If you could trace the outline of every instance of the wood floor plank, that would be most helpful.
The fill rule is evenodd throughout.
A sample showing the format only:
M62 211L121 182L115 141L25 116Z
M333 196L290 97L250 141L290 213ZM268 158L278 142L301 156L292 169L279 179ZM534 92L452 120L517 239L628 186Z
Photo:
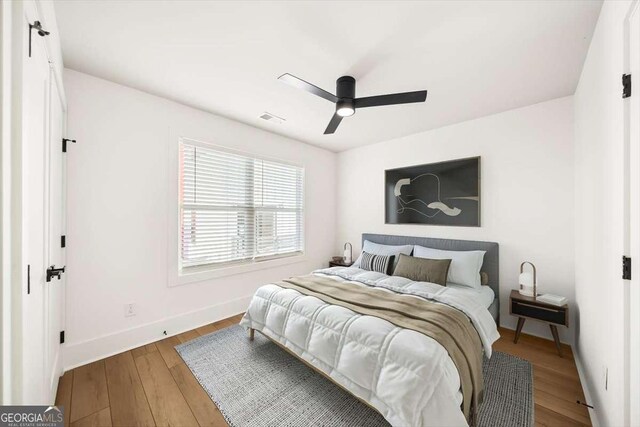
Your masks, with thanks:
M167 366L170 368L182 362L182 359L175 349L174 347L180 344L180 340L175 336L161 340L157 342L156 345L159 351Z
M575 403L578 400L584 400L584 395L578 379L560 375L554 375L552 371L540 366L534 366L534 387L536 391L539 390L549 393L557 398L565 400L571 403Z
M588 412L584 407L573 402L569 402L557 398L551 394L540 390L535 390L535 403L548 409L575 420L584 424L589 424L590 420Z
M75 369L73 377L73 388L75 391L72 396L71 403L71 410L69 417L71 423L103 409L109 407L109 398L105 373L105 368L104 361L101 360Z
M206 335L233 325L238 322L233 322L228 319L225 319L220 321L206 325L196 329L197 332L201 335Z
M553 370L540 365L534 365L537 367L534 371L534 378L538 378L549 383L553 384L562 385L566 387L582 391L580 383L580 379L578 375L570 372L558 374L557 372Z
M590 424L585 424L548 409L546 407L536 404L535 407L535 425L543 427L584 427L592 425Z
M58 387L55 403L57 407L63 407L64 415L64 427L69 427L70 421L73 378L73 370L71 370L66 372L60 377Z
M236 324L240 322L240 321L243 317L245 313L244 312L237 315L227 319L228 320L233 324Z
M131 352L126 352L107 358L105 362L107 381L109 391L110 405L112 421L115 426L153 426L155 423ZM158 354L156 351L148 354Z
M538 351L532 347L522 343L514 344L513 342L500 339L494 345L494 350L505 352L529 361L536 365L540 365L553 370L561 374L577 375L577 370L573 358L566 357L560 358L557 353Z
M136 358L135 362L150 406L157 426L198 426L198 423L169 370L165 361L158 352L153 352Z
M224 418L209 396L201 386L185 363L181 363L170 369L173 377L190 407L193 413L201 427L209 426L211 427L226 426L227 424Z
M526 334L520 334L519 343L524 343L543 350L548 350L553 353L557 354L557 352L554 341L552 341L551 333L549 330L549 339L545 338ZM515 331L504 328L499 328L500 335L509 341L513 341L515 335ZM570 357L573 357L571 346L561 343L561 347L564 354L570 355Z
M71 427L112 427L112 424L110 410L108 407L98 412L94 413L75 422L71 424Z
M558 356L558 351L554 342L550 340L543 338L525 334L521 334L517 345L525 345L529 348L534 349L538 352L552 356ZM511 331L501 328L499 333L504 340L513 344L513 339L515 335L515 331ZM563 357L572 360L573 358L573 352L570 345L560 343Z
M158 350L155 343L149 343L151 344L144 345L131 350L133 356L135 360L135 358L153 351L158 351Z
M182 343L184 343L200 337L200 336L196 330L191 330L177 335L178 340Z

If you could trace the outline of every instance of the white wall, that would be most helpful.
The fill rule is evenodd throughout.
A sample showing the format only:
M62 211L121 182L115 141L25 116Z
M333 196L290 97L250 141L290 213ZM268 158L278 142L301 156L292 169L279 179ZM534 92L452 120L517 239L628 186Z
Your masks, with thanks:
M500 243L501 323L512 328L516 320L508 314L508 297L511 289L517 288L520 262L527 260L533 262L538 270L539 291L555 293L568 297L572 306L574 298L573 173L573 113L572 96L559 99L418 134L340 153L338 159L338 235L336 250L346 241L354 243L354 252L359 252L361 233L367 232L474 240L494 241ZM481 155L481 227L457 227L414 225L384 225L384 170L400 167L462 158ZM525 326L525 331L551 337L548 328L530 320ZM566 342L572 342L573 330L561 328L561 338Z
M623 107L621 79L624 69L624 21L631 1L609 1L603 5L575 96L575 193L576 299L579 311L576 336L577 354L582 365L583 381L591 397L599 423L604 426L620 426L628 424L628 410L625 406L625 300L624 295L626 286L621 279L621 257L624 253L624 222L625 204L623 192L625 163L623 124ZM608 367L608 390L605 390L604 372Z
M68 136L79 141L68 148L68 190L67 251L68 279L65 364L66 368L162 337L163 329L170 335L243 311L256 288L267 282L310 271L326 265L335 247L335 198L336 154L324 150L71 70L65 70L65 83L68 99ZM306 167L306 260L298 263L168 288L167 257L168 224L167 214L170 201L167 190L169 179L169 145L178 143L169 136L175 133L263 156L282 159ZM124 318L124 303L136 303L138 313L135 317Z

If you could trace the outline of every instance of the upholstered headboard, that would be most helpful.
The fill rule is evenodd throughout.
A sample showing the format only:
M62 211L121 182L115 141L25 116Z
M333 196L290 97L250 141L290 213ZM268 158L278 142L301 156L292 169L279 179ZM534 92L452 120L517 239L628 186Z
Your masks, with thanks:
M390 245L418 245L436 249L458 251L481 250L486 251L484 258L483 266L481 270L487 273L489 277L489 286L493 289L498 307L497 313L499 313L499 247L498 243L492 242L474 241L406 236L375 234L364 233L362 236L362 244L366 240L376 243Z

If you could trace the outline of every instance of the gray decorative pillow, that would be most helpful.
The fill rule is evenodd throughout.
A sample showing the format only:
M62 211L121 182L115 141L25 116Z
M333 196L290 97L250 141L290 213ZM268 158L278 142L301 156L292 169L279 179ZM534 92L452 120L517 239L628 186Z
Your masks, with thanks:
M445 287L449 268L451 263L451 259L436 259L418 258L400 254L399 260L395 269L393 275L407 278L414 281L429 282L438 284Z
M390 274L390 270L393 264L394 255L374 255L366 252L362 252L360 264L360 268L366 270L373 271L385 274Z

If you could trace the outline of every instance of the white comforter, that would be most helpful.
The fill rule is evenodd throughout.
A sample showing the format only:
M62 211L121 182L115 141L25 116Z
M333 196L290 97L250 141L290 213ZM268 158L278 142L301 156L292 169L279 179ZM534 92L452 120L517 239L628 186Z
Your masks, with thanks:
M374 407L394 426L463 426L468 425L460 408L462 399L459 376L454 364L445 349L435 340L417 332L399 327L377 317L364 316L342 307L325 303L317 298L303 295L296 291L271 284L261 287L257 290L240 325L255 329L283 345L306 361L322 371L348 390ZM366 286L373 286L446 304L463 311L471 320L479 334L487 357L491 357L491 346L499 337L495 322L486 308L475 298L461 290L353 268L336 267L316 271L312 274L326 275L338 280L348 280Z

